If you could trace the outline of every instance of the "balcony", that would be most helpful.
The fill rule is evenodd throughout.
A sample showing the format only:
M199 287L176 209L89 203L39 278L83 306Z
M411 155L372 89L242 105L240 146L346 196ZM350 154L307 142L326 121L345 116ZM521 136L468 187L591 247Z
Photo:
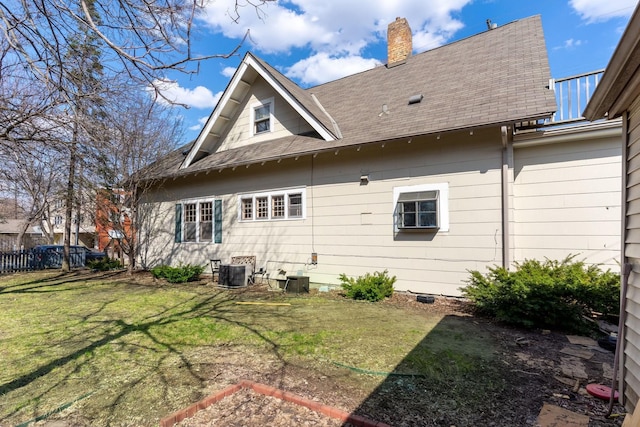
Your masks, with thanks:
M554 90L556 97L557 109L554 115L549 119L530 122L522 122L516 124L516 130L528 130L554 126L566 126L587 120L581 115L597 86L605 69L595 71L576 75L559 79L550 79L549 88Z

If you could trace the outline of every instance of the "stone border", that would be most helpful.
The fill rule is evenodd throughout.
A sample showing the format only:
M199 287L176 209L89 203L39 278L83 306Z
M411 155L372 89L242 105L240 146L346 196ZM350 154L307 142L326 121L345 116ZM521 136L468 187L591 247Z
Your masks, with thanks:
M191 417L197 412L210 406L223 399L223 398L243 389L251 389L257 393L273 397L298 405L302 406L330 417L344 422L348 422L357 427L392 427L385 423L375 421L358 415L354 415L342 410L322 404L282 390L263 384L247 380L241 380L239 383L232 385L201 400L160 420L160 427L172 427L177 423L187 418Z

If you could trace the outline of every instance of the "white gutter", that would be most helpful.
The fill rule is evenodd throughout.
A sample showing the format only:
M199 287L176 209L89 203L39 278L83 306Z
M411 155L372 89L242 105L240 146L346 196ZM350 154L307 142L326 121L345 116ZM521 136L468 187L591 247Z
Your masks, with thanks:
M604 138L611 137L620 137L622 134L622 124L620 119L595 123L588 123L584 125L558 128L551 128L540 131L529 132L516 134L513 139L514 148L553 144Z

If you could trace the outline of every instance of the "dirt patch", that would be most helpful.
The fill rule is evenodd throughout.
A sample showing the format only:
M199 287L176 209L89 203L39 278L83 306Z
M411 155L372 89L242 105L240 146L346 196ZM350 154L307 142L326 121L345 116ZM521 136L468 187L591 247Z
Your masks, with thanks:
M192 417L186 419L175 425L179 427L203 427L207 426L226 427L259 426L302 426L325 427L339 427L344 424L340 421L300 405L278 398L257 393L250 389L243 389L238 391L209 407L198 412Z

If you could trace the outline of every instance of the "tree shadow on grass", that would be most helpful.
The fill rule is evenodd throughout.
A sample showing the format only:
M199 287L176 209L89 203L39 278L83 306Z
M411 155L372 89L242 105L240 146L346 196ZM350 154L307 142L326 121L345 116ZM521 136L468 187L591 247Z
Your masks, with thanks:
M506 398L516 398L510 395L509 377L504 364L497 356L497 344L490 333L467 316L447 315L415 346L391 372L373 372L361 367L343 367L361 375L382 375L386 378L375 390L366 397L352 414L393 425L414 426L469 426L502 425L500 415L505 413L504 403ZM516 425L527 425L531 415L524 410L519 414L510 414L517 419ZM508 408L514 407L512 401Z
M13 293L18 294L41 292L58 292L73 289L71 288L62 288L61 285L67 285L79 282L85 282L91 280L107 280L122 274L118 271L113 271L97 273L91 273L85 270L75 270L70 272L59 272L49 277L39 278L34 280L7 286L0 286L0 295ZM41 272L33 274L42 274ZM23 275L29 273L20 273Z
M217 290L211 290L207 292L196 292L188 298L169 304L154 312L134 321L125 318L106 318L105 309L117 299L112 299L103 302L93 310L79 314L78 323L87 325L81 333L48 345L75 349L64 356L58 357L0 385L0 397L30 385L38 379L56 372L61 373L67 365L74 366L53 383L38 391L37 396L31 396L31 400L38 401L53 389L63 384L83 370L83 365L89 365L93 357L102 349L112 344L124 347L130 352L146 351L154 354L152 360L153 366L146 366L147 371L157 375L167 392L172 386L171 374L163 370L163 364L170 358L176 357L188 375L200 387L193 387L200 391L208 378L199 372L185 352L188 345L177 343L159 333L164 328L169 328L181 322L204 319L236 326L246 331L257 339L275 358L282 365L286 364L281 351L280 345L251 322L244 321L242 307L234 303L242 297L242 293ZM127 379L127 385L119 390L111 390L112 396L110 404L112 416L116 408L138 384L146 379L142 376L137 377L133 375ZM49 281L46 286L60 286L64 288L64 278L58 277L56 281ZM287 317L285 312L275 313L271 309L264 315ZM258 306L252 306L252 315L259 316L262 309ZM17 408L3 418L17 416L21 408ZM74 280L88 280L87 276L83 278Z

